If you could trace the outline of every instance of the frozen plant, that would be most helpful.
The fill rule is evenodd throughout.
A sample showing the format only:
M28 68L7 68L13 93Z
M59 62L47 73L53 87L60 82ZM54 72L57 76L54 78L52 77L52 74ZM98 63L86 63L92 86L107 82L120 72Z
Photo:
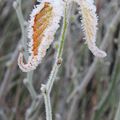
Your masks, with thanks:
M30 19L28 22L28 40L29 38L28 45L28 53L29 51L28 62L25 64L23 61L23 53L20 53L19 57L18 58L18 64L20 68L23 72L29 72L36 69L36 68L41 62L43 58L46 54L46 51L52 43L54 39L54 36L56 32L60 25L59 24L61 19L63 18L63 22L62 29L56 56L55 62L51 71L51 73L47 82L46 85L42 85L41 90L44 97L46 112L46 119L48 120L52 120L52 111L50 99L50 94L59 68L62 62L62 56L64 43L69 21L69 13L72 2L76 2L80 7L80 12L82 16L82 29L83 29L86 41L91 52L97 57L102 58L106 56L106 53L98 48L97 49L96 43L95 45L96 39L97 27L98 21L96 13L96 8L93 0L43 0L38 0L39 4L35 6L30 15ZM29 88L30 90L31 92L31 88Z
M72 0L68 2L68 0L65 1L61 0L41 0L39 5L34 6L34 8L31 13L29 22L27 23L29 24L28 31L28 37L29 41L28 44L28 48L29 54L28 63L26 64L23 63L23 53L20 53L18 60L18 64L20 68L23 72L28 72L32 70L36 69L36 68L40 62L41 64L42 59L45 55L47 50L54 39L54 36L56 32L59 27L59 23L62 17L64 17L65 3L69 4L73 1L79 4L80 6L80 12L82 15L82 28L84 32L85 38L88 45L88 47L91 51L96 57L105 57L106 55L106 53L98 48L97 47L95 43L96 41L96 37L97 27L98 21L96 13L96 8L94 4L93 0Z

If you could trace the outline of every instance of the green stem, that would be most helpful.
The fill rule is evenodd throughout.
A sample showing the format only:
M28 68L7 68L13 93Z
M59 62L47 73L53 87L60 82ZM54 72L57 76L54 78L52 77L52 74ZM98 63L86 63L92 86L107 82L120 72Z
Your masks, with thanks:
M65 38L66 37L67 25L68 25L67 18L67 8L65 8L65 12L63 24L63 28L61 38L60 46L58 50L58 59L62 57L63 50Z
M65 6L65 10L63 24L62 31L61 35L60 42L57 53L54 65L53 64L53 69L52 70L49 78L46 87L47 85L47 90L50 94L54 81L56 76L58 72L58 70L62 62L62 57L64 45L65 40L66 36L68 22L67 19L67 9Z
M65 40L66 36L68 22L67 24L68 20L67 22L67 4L65 8L64 17L62 31L60 41L59 46L56 57L55 62L54 64L49 78L47 84L42 86L41 88L44 98L45 103L46 115L46 120L52 120L52 111L50 99L50 95L53 85L54 82L60 66L62 62L62 57L64 45Z

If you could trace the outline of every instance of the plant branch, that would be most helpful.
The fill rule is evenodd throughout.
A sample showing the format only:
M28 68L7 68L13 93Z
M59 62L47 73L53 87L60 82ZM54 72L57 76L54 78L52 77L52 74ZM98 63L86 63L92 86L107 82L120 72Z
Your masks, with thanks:
M46 85L42 85L41 89L43 94L45 103L46 115L46 120L52 120L52 111L50 99L50 93L52 89L54 81L55 81L56 76L58 72L58 70L62 62L62 57L64 44L66 36L68 22L67 19L67 3L65 9L64 13L64 17L62 31L59 45L58 50L56 56L55 62L52 69L50 76Z
M62 62L62 58L63 50L65 39L67 28L67 22L66 9L65 10L65 16L64 14L65 17L64 18L62 31L61 38L59 39L61 39L57 53L54 65L49 78L47 84L47 89L49 92L50 94L51 90L52 87L56 76L59 68Z
M25 20L24 20L21 8L21 0L16 0L15 2L14 0L13 6L16 12L20 25L22 34L22 38L21 39L22 45L25 51L24 52L24 56L27 62L28 57L27 46L27 38L26 34L27 30L26 29L26 25L25 27L26 23ZM24 82L26 86L29 91L32 98L33 99L35 99L37 95L37 93L36 93L32 84L33 71L29 72L27 74L27 80L26 78Z

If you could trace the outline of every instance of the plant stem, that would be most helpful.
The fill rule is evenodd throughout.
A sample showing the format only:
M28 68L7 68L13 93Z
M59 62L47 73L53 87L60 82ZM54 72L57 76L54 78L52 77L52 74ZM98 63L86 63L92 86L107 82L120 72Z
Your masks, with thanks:
M66 36L67 27L68 23L67 18L67 8L65 8L64 18L63 25L62 33L61 38L60 46L58 50L58 53L57 57L58 59L62 57L63 50L65 38Z
M68 22L67 19L67 8L65 8L64 18L63 22L63 26L61 36L59 45L58 50L56 56L55 62L53 66L53 69L52 70L49 78L46 87L47 85L47 90L50 94L54 81L56 76L59 68L62 62L62 57L64 44L66 36Z
M22 13L21 6L21 0L17 0L13 2L13 6L16 12L19 22L22 34L21 40L23 48L26 49L26 34L25 25L25 21ZM27 61L28 54L25 49L25 58Z
M13 6L16 12L19 22L21 29L22 35L21 39L22 45L25 51L24 50L24 55L26 62L28 58L27 45L27 38L26 34L27 30L25 28L25 21L22 13L21 6L21 0L16 0L15 2L14 0ZM26 78L24 82L26 86L29 91L30 95L31 95L32 99L35 99L37 95L32 84L33 71L29 72L27 74L27 80Z
M62 62L62 57L64 44L66 36L68 22L67 19L67 3L65 9L64 13L64 17L62 31L59 45L58 50L56 56L55 62L53 66L52 70L47 83L46 85L42 85L41 89L43 94L45 103L46 115L46 120L52 120L52 111L50 99L50 95L53 85L54 82L60 66Z
M48 94L44 94L45 105L47 105L46 108L46 120L52 120L52 112L50 99L50 95Z

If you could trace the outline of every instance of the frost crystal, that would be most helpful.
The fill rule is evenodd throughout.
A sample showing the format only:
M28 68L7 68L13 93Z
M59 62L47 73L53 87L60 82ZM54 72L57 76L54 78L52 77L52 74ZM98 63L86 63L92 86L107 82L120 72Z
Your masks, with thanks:
M50 45L53 41L54 40L54 36L56 32L59 27L59 23L61 18L63 15L64 8L64 4L63 1L59 0L40 0L41 3L40 4L35 6L30 16L28 31L28 36L29 40L28 45L28 50L30 54L30 55L28 59L28 63L26 64L24 64L23 59L23 55L21 52L18 58L18 64L22 71L24 72L28 72L32 70L36 69L36 68L40 62L41 64L42 59L45 55L46 54L46 50L48 49Z

